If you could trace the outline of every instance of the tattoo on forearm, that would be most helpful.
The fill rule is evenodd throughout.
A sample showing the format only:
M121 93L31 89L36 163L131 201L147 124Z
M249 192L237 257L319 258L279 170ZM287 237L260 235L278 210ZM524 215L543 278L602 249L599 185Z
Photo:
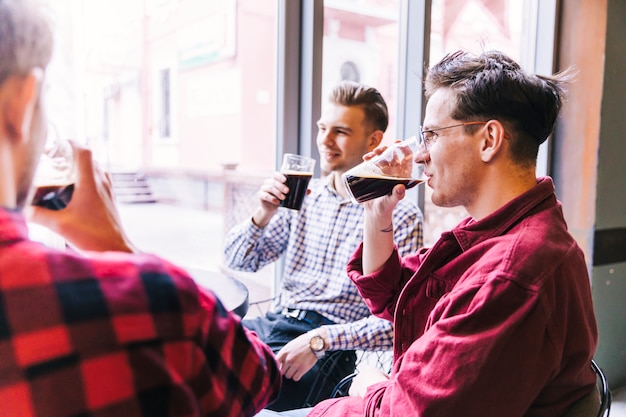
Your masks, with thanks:
M392 224L387 227L383 229L380 229L381 232L388 233L393 232L393 224Z

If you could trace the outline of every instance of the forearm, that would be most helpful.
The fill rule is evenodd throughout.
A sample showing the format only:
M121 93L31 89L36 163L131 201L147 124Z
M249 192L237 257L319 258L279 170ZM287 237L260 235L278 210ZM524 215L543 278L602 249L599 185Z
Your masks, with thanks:
M393 346L393 327L391 322L372 316L349 323L323 326L320 329L320 333L324 338L330 350L350 350L354 349L367 350L390 350Z
M224 244L224 260L227 266L244 271L254 272L271 262L277 259L282 253L285 241L288 237L288 233L281 230L284 226L274 227L271 224L262 229L256 225L249 219L244 222L236 226L227 233Z
M364 245L360 245L348 262L347 269L348 276L357 287L368 308L376 317L390 321L394 321L395 304L397 297L403 286L402 282L403 270L401 259L397 251L392 251L392 254L382 268L369 275L363 274L362 262L364 257L362 250Z
M362 252L362 271L364 275L368 275L379 270L390 257L394 250L393 220L391 216L378 216L365 209L364 220L363 251Z

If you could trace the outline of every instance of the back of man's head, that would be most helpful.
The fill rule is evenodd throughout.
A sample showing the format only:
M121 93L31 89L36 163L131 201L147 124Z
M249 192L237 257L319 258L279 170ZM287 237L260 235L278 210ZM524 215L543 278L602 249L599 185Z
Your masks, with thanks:
M0 85L8 77L16 75L23 76L34 68L45 69L51 60L53 45L53 38L50 24L42 12L44 8L31 0L0 0Z
M476 55L462 51L458 51L447 55L438 63L429 69L425 83L427 98L440 88L449 88L456 99L450 106L452 119L466 121L481 121L493 119L499 120L507 126L512 136L511 147L513 155L521 161L535 161L540 143L544 142L552 131L564 99L564 87L570 75L542 76L526 72L512 59L499 51L489 51Z
M350 81L342 81L333 88L330 95L329 100L333 103L344 106L360 106L363 110L365 115L365 119L370 125L372 131L377 130L385 132L388 126L388 119L389 119L387 106L385 100L377 89L365 85Z

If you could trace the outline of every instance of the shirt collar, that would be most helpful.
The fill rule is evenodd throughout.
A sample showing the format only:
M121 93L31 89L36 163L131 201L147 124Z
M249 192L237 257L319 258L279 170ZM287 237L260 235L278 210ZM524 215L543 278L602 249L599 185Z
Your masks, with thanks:
M469 217L463 220L452 232L462 249L465 250L483 241L493 237L502 235L515 224L523 218L527 217L529 212L548 200L552 204L557 204L553 180L549 177L542 177L537 180L537 185L531 189L514 199L490 215L478 221L475 221Z

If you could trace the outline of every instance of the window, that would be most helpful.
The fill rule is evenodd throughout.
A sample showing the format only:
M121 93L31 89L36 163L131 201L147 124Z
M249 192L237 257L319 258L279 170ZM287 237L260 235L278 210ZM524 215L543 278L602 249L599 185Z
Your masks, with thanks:
M460 47L474 50L498 48L513 56L532 71L551 73L557 0L273 0L113 0L104 3L85 0L62 2L49 0L57 26L55 59L48 72L55 119L62 133L87 142L98 159L111 171L132 171L147 175L157 199L216 214L210 246L177 236L176 241L191 245L184 253L199 252L193 267L217 269L221 261L221 237L235 217L249 215L258 183L276 168L277 157L287 150L317 156L315 123L332 85L345 78L376 86L384 96L390 109L390 124L384 140L393 140L414 135L422 121L423 105L421 79L425 65ZM431 205L427 190L409 195L422 205L426 218L426 242L431 244L465 214L458 209L442 209ZM239 214L227 207L226 178L246 186L238 195L249 200ZM548 151L543 149L539 169L545 169Z
M385 141L397 140L395 119L397 98L398 52L400 0L363 0L359 1L331 0L324 0L322 75L322 88L321 99L323 104L334 85L342 80L350 80L360 82L377 88L386 100L389 109L390 119L389 127L385 135Z

